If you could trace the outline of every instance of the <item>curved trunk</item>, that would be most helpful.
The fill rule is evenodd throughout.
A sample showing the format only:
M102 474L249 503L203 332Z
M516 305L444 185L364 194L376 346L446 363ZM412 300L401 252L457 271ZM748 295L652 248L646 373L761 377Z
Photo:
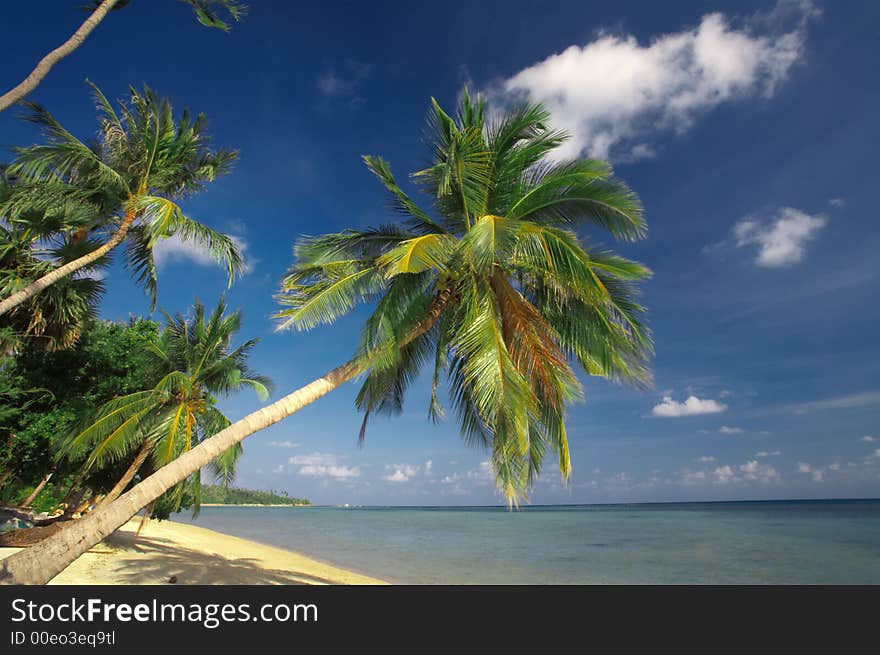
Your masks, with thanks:
M82 554L111 534L167 490L183 481L227 450L247 437L288 417L356 376L364 369L356 360L352 360L279 400L239 420L158 470L107 506L98 509L29 549L16 553L0 562L0 584L44 584L53 578ZM401 342L401 347L430 330L454 295L454 289L444 289L438 293L425 317Z
M102 507L108 504L117 498L125 489L137 473L151 453L152 448L152 444L149 440L145 440L133 461L121 478L111 490L101 501L97 507Z
M39 494L51 478L54 472L55 471L47 473L39 484L35 488L31 494L23 502L21 506L25 508L29 508Z
M78 557L123 525L139 511L171 488L214 460L220 454L252 434L284 419L354 377L360 371L356 364L349 362L283 398L239 420L158 470L113 502L96 510L36 545L0 561L0 584L44 584L63 570Z
M31 73L18 85L0 97L0 112L1 112L33 91L56 63L80 46L91 32L114 6L118 0L104 0L90 15L66 42L43 57Z
M136 217L135 212L129 212L121 223L116 231L106 243L94 250L74 260L55 269L31 283L23 289L0 301L0 316L31 298L58 281L98 260L119 245L125 237Z

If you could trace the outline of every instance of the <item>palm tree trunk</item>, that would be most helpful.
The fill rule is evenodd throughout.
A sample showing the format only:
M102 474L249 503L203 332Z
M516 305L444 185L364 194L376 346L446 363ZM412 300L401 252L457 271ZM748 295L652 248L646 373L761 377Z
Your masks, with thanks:
M99 507L105 506L117 498L125 489L149 456L153 445L149 440L145 440L134 459L129 467L120 479L107 495L102 499L98 506Z
M44 584L58 574L80 555L101 541L125 523L139 511L171 488L214 460L219 455L248 436L282 420L354 377L360 370L356 364L349 362L283 398L241 419L161 468L110 504L100 508L36 545L0 561L0 584Z
M111 10L118 0L104 0L91 14L68 40L45 56L41 60L29 75L18 85L0 97L0 112L1 112L33 91L56 63L68 55L81 45L94 28L100 23L107 13Z
M56 282L80 269L98 260L119 245L123 240L137 216L136 212L129 211L114 234L106 243L94 250L74 260L55 269L31 283L23 289L0 301L0 316L33 297Z
M54 472L53 470L44 476L44 477L29 496L22 503L21 507L27 508L31 505L42 490L51 478Z
M227 450L247 437L284 419L355 377L363 368L355 359L332 370L322 377L234 423L158 470L107 506L98 509L36 545L0 561L0 584L45 584L81 555L108 536L169 489L183 481ZM401 347L431 329L454 294L453 289L445 289L438 293L426 316L401 343Z

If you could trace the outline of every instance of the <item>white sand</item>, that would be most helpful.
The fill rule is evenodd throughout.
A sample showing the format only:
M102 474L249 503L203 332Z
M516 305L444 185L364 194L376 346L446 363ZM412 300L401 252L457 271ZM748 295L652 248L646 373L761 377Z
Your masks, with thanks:
M140 523L139 518L129 522L106 540L83 555L53 580L50 584L168 584L171 577L176 576L178 584L386 584L381 580L362 575L311 559L298 553L220 533L199 527L167 521L148 521L136 539L134 535ZM0 548L0 560L18 550L13 548Z

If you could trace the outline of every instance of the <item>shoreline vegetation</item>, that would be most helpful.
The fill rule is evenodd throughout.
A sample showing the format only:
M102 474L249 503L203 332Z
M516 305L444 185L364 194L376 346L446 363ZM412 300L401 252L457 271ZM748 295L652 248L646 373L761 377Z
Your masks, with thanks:
M201 485L201 506L251 506L262 507L285 506L310 506L311 502L304 498L291 497L286 491L277 492L273 490L268 491L254 490L222 485Z
M319 561L296 552L229 535L200 527L171 521L148 520L136 537L141 520L137 518L131 520L106 539L80 557L64 571L53 579L50 584L82 585L179 584L189 585L300 584L315 585L338 584L388 584L385 581ZM0 548L0 560L18 552L19 548Z

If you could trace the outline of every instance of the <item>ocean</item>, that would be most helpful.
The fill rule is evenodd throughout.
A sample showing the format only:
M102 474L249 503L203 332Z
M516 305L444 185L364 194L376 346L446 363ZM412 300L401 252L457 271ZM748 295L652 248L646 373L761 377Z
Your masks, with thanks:
M513 513L501 507L317 507L303 508L205 507L195 521L187 514L176 514L174 520L293 550L325 562L396 583L413 584L880 584L880 500L832 500L561 506L529 506Z

